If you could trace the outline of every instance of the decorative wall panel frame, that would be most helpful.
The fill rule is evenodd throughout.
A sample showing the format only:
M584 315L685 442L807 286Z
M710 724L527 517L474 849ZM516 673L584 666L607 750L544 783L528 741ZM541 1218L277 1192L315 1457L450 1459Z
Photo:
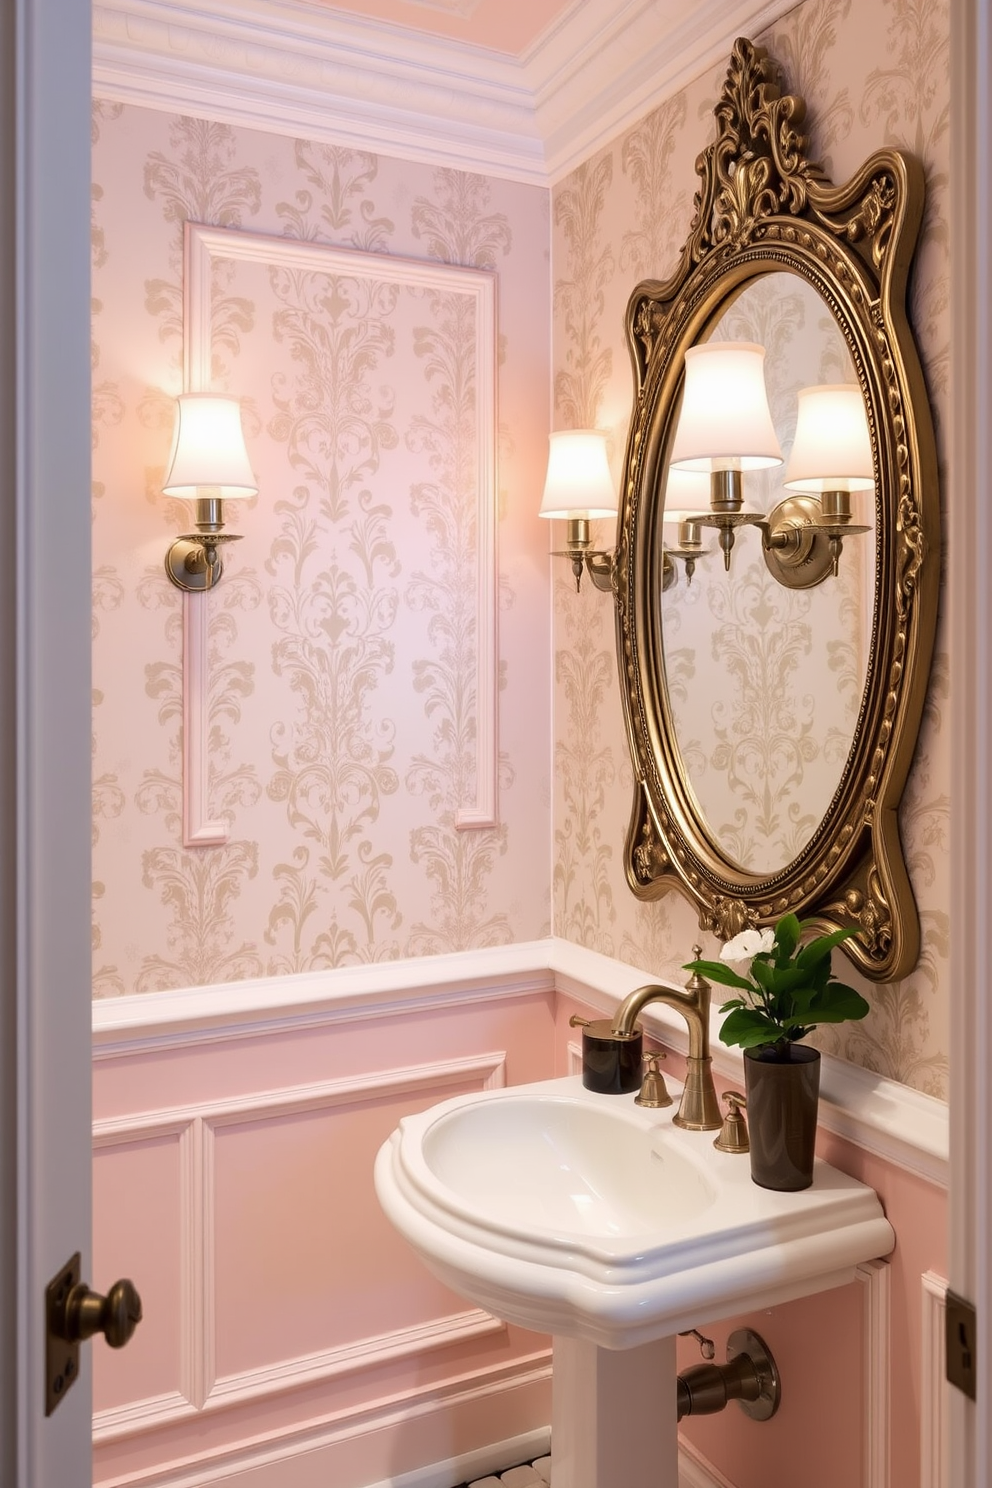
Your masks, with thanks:
M299 271L341 275L463 297L473 312L476 446L475 647L475 794L459 804L454 825L460 830L493 828L498 822L498 700L496 395L497 377L496 275L469 267L336 248L313 242L186 223L184 242L184 387L189 393L212 389L212 291L216 267L223 262L244 262ZM228 838L227 822L209 819L208 787L209 593L183 596L183 838L185 847L222 845Z
M317 1111L327 1113L353 1104L427 1094L441 1100L452 1087L501 1088L506 1084L506 1052L497 1051L258 1093L242 1099L231 1099L96 1121L92 1138L95 1152L174 1137L179 1141L180 1323L180 1375L175 1391L95 1412L94 1443L114 1441L251 1400L262 1400L389 1361L505 1330L506 1324L480 1309L469 1309L304 1356L287 1358L227 1376L218 1376L216 1367L214 1280L217 1262L214 1228L215 1134L225 1126L263 1127L291 1115Z
M899 834L897 814L923 711L936 621L939 580L939 507L936 455L929 402L905 304L908 271L922 216L924 187L921 163L894 148L874 153L846 185L835 187L806 153L803 99L781 94L774 62L743 38L736 43L716 112L718 138L699 156L695 217L675 271L668 281L639 284L629 301L626 325L637 393L625 460L615 578L621 687L635 776L634 805L624 853L628 885L639 898L653 899L676 887L697 904L701 927L724 939L792 911L811 918L823 932L844 926L857 932L841 946L866 976L883 982L907 975L919 957L919 921ZM661 633L663 489L682 387L684 350L700 341L739 289L760 275L783 270L799 275L815 287L844 335L865 400L876 472L876 565L868 674L853 742L836 791L808 845L778 873L751 874L724 853L699 810L681 757L665 680Z

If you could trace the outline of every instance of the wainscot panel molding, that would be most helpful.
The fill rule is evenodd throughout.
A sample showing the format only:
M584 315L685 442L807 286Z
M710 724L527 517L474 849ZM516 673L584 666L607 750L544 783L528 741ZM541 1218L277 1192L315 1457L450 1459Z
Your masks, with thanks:
M921 1488L949 1488L949 1455L948 1384L946 1378L946 1355L945 1320L948 1283L946 1278L928 1270L921 1278L922 1294L922 1346L923 1376L921 1384Z
M94 89L107 100L183 112L235 124L538 184L559 179L625 128L712 66L723 65L737 35L759 33L791 8L791 0L706 0L697 6L661 4L659 0L577 0L519 58L355 16L323 13L316 7L277 5L270 0L213 0L205 7L188 0L118 0L94 6Z
M465 1418L470 1430L480 1409L498 1412L511 1397L546 1399L551 1375L550 1349L479 1377L468 1376L446 1382L441 1389L417 1389L346 1412L324 1415L288 1429L255 1433L247 1444L206 1451L107 1477L94 1477L100 1488L207 1488L221 1483L233 1488L335 1488L367 1487L369 1479L362 1474L362 1463L376 1463L385 1475L368 1488L444 1488L549 1452L551 1430L545 1425L504 1437L480 1449L457 1456L446 1456L421 1469L391 1473L388 1468L397 1453L399 1433L404 1444L422 1434L429 1440L456 1440Z
M270 978L95 1001L93 1005L93 1052L95 1061L151 1050L219 1040L266 1036L281 1030L368 1019L530 996L540 991L573 997L607 1016L631 990L651 978L678 987L678 976L656 976L558 937L474 951L337 969L315 974ZM826 1129L892 1162L946 1188L949 1159L947 1106L910 1088L825 1054L822 1061L820 1121ZM684 1022L672 1011L651 1006L643 1019L650 1033L678 1053L688 1051ZM743 1081L743 1056L718 1042L719 1016L714 1013L711 1030L714 1071L728 1078Z

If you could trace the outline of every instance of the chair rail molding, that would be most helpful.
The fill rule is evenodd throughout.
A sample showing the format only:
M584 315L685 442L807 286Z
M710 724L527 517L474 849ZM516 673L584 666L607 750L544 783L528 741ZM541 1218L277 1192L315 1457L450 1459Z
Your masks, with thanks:
M93 1005L93 1058L100 1061L161 1049L252 1037L267 1037L286 1030L448 1008L544 994L572 999L606 1016L647 977L679 987L677 972L659 976L556 937L492 948L311 973L96 1000ZM822 1059L820 1121L824 1128L942 1187L947 1187L949 1166L948 1111L946 1105L911 1088L824 1054ZM648 1033L678 1053L687 1052L685 1025L678 1015L654 1004L643 1014ZM719 1015L714 1013L711 1031L715 1072L743 1083L743 1056L718 1042Z

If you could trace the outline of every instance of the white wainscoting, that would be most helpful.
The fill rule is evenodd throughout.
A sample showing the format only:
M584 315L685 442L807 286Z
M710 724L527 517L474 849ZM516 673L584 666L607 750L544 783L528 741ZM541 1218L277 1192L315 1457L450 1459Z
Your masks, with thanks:
M445 1370L423 1383L416 1370L444 1358L444 1349L499 1339L506 1326L479 1309L453 1309L416 1324L373 1330L358 1339L226 1371L218 1368L216 1342L217 1241L214 1224L218 1142L229 1132L266 1132L274 1123L385 1099L443 1099L456 1088L499 1088L507 1083L507 1052L497 1041L454 1058L415 1058L426 1050L413 1034L409 1062L321 1080L140 1109L96 1121L93 1147L100 1158L152 1144L175 1143L168 1160L177 1173L180 1368L176 1387L100 1411L93 1422L99 1488L194 1488L220 1482L254 1488L313 1488L364 1483L355 1459L397 1461L390 1488L447 1488L547 1451L540 1402L548 1399L551 1351L542 1347L478 1368ZM560 995L607 1014L646 974L558 940L304 976L111 1000L94 1007L94 1079L159 1063L226 1059L248 1049L257 1063L285 1038L341 1039L363 1034L368 1025L434 1027L468 1017L506 1016L508 1002L548 1015ZM946 1118L940 1105L900 1086L825 1060L826 1124L870 1151L934 1182L946 1177ZM865 1294L866 1439L863 1488L903 1488L890 1482L890 1268L876 1263L857 1269ZM942 1280L924 1276L923 1488L946 1488L943 1460ZM309 1405L299 1419L276 1421L197 1448L193 1429L275 1409L326 1383L325 1406ZM408 1360L412 1371L399 1387L378 1387L332 1410L334 1386ZM465 1422L460 1439L479 1442L478 1448L416 1458L420 1431L433 1443L440 1423ZM683 1488L735 1488L692 1450L681 1465ZM662 1011L647 1018L650 1032L677 1051L685 1045L684 1030ZM740 1080L739 1058L713 1042L716 1072ZM575 1036L561 1040L561 1058L570 1071L581 1064ZM407 1465L383 1445L403 1441ZM503 1423L488 1438L480 1418Z

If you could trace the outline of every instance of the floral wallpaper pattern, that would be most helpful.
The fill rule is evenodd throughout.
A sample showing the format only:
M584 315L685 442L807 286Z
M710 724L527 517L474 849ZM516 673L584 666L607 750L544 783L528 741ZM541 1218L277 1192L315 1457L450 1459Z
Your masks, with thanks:
M142 109L96 106L94 114L94 990L97 997L198 985L534 938L549 932L548 712L533 705L550 695L547 530L536 519L546 446L549 290L532 266L547 255L548 197L537 189ZM159 493L183 362L183 233L186 222L472 267L498 276L500 704L498 825L459 831L455 814L474 793L476 762L477 449L474 318L465 296L365 277L219 258L212 264L211 385L238 395L260 495L227 511L228 525L243 535L209 604L209 814L229 823L224 846L182 847L182 601L161 566L170 536L189 527L189 509Z
M555 427L596 425L612 432L615 475L621 469L632 383L623 331L625 305L637 279L669 276L691 220L695 157L713 135L712 110L726 71L723 65L704 75L566 178L553 191ZM781 62L788 88L806 97L812 153L838 182L852 175L871 151L889 143L917 152L927 168L928 207L910 288L910 313L921 348L943 461L942 424L947 402L950 266L946 223L949 170L949 23L946 2L922 7L909 0L806 0L757 40ZM634 900L624 881L621 853L633 789L618 686L610 600L558 582L555 589L556 760L554 914L555 931L660 975L677 975L699 935L693 908L676 893L648 905ZM948 822L950 742L947 730L947 640L940 623L926 716L900 819L922 923L923 950L917 970L901 984L866 987L873 1011L864 1023L823 1033L821 1045L865 1067L939 1097L946 1095L948 1032ZM750 652L747 665L782 670L767 648L789 646L788 630L777 621L759 624L760 574L739 573L724 637ZM692 643L673 659L672 686L687 697L714 662ZM842 711L849 703L859 662L839 649L829 659ZM797 842L805 830L802 787L795 791L783 825ZM729 814L742 857L755 832ZM709 770L731 764L711 743ZM798 723L791 746L802 752L803 725ZM613 535L602 523L597 540L608 545ZM767 819L761 834L782 828Z

